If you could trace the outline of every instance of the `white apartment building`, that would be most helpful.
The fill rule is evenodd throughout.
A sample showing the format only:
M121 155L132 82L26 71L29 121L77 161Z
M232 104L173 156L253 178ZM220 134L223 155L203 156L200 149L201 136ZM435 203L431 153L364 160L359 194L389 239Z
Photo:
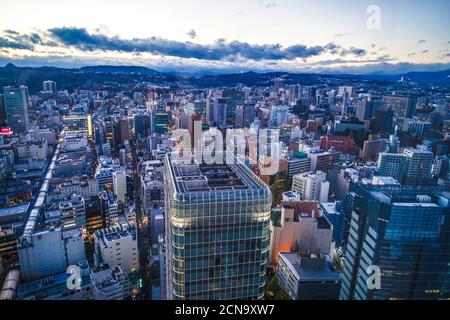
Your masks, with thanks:
M300 194L303 201L304 200L315 200L321 202L328 202L329 183L326 179L326 173L319 171L315 173L302 173L294 175L292 185L292 190Z
M114 193L116 196L118 201L125 203L127 190L127 185L126 172L122 170L118 171L113 172L113 185Z
M129 274L138 271L138 247L136 229L135 224L122 224L99 230L94 233L95 251L94 258L95 266L99 267L103 264L107 264L112 267L118 266L125 272Z
M98 181L95 179L89 179L86 177L79 178L75 178L70 182L68 182L61 184L61 194L66 197L70 196L74 194L80 195L86 199L90 198L90 197L98 195L99 191Z

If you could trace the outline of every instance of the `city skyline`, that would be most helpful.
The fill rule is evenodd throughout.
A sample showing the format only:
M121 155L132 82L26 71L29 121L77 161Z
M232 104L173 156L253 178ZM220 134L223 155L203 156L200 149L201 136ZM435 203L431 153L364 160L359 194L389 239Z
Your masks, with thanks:
M38 3L23 0L3 4L0 22L0 64L13 63L22 66L44 66L75 67L104 64L145 66L164 71L196 72L200 70L213 70L217 72L264 71L369 73L374 72L398 73L412 71L436 71L450 68L450 46L449 21L450 4L446 1L437 0L425 3L418 1L346 1L342 3L330 1L277 1L261 0L214 2L197 0L187 3L176 0L162 3L157 1L131 1L125 8L123 4L98 1L94 3L80 2L74 3L45 0ZM44 10L42 15L35 15L36 10Z
M264 317L299 314L299 304L279 304L279 300L303 301L321 300L310 310L336 310L336 305L327 309L328 301L389 300L450 300L450 37L448 0L412 1L327 0L153 1L21 1L2 3L0 14L0 300L138 301L152 311L162 308L169 318L231 316Z

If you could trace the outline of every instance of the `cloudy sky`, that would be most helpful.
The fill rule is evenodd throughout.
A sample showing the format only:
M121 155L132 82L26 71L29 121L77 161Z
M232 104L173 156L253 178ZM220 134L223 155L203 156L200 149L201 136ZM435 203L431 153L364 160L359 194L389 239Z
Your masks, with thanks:
M450 68L450 1L446 0L265 0L129 0L125 1L81 0L14 0L0 3L0 64L12 62L18 65L75 67L99 64L134 65L147 66L160 70L193 71L208 70L239 71L249 70L262 71L269 70L366 73L375 71L398 72L417 70L440 70Z

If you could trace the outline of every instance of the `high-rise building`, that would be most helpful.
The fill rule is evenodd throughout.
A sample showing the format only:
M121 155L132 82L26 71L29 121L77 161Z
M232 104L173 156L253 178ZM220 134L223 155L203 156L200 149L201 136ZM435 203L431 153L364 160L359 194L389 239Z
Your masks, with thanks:
M49 80L43 82L43 92L46 93L56 93L57 91L57 87L56 82Z
M346 94L349 97L353 97L354 95L354 88L351 86L340 86L338 90L338 95L344 97Z
M117 171L113 172L113 185L114 193L116 196L118 201L124 203L125 203L125 198L127 191L127 189L126 172L122 170L123 171Z
M152 116L151 130L155 132L160 134L164 134L167 133L168 129L169 119L169 114L166 112L152 112L151 118Z
M236 108L235 115L235 128L249 128L251 123L252 123L256 115L256 111L254 105L245 105L243 106L239 106Z
M449 167L450 161L449 157L447 155L444 155L440 156L436 156L433 162L432 171L432 175L435 177L441 178L445 178L447 175L449 171Z
M5 106L4 101L4 95L2 94L0 94L0 126L2 126L6 124Z
M151 131L151 116L147 114L139 114L134 117L134 126L135 134L136 138L140 139L143 138L148 137Z
M125 141L130 140L129 133L129 124L128 120L126 117L118 119L114 122L114 129L116 145L121 145L125 143Z
M28 130L30 125L29 114L30 105L29 104L29 99L28 88L25 86L7 86L3 88L4 92L3 99L4 99L5 113L8 126L16 133L23 133Z
M174 159L169 153L165 159L166 224L167 288L168 299L264 299L269 243L269 225L271 202L271 193L269 188L243 164L199 164L193 159L187 162Z
M300 86L298 85L290 85L289 88L289 95L288 100L289 104L296 104L296 103L299 98Z
M354 299L358 300L375 299L449 299L449 289L448 276L450 259L449 240L449 194L438 190L374 186L353 184L348 197L351 221L346 254L341 295L341 299ZM379 287L376 280L378 272L379 269Z
M381 110L381 109L376 111L375 115L375 119L373 121L372 125L372 129L373 133L378 134L382 136L389 136L390 132L391 134L393 130L393 122L394 112L391 110Z
M202 116L199 114L192 114L188 119L188 128L187 128L191 139L190 144L191 142L191 147L194 148L198 149L201 145L201 126Z
M431 129L431 122L427 121L413 120L408 122L408 126L407 128L409 133L422 137L427 130L430 129Z
M356 109L355 116L361 121L368 119L371 119L373 114L373 102L369 100L358 100L356 103Z
M411 117L415 114L416 108L417 98L410 96L391 95L389 96L383 96L382 99L385 108L393 111L396 118L407 118Z
M379 176L388 176L392 177L402 184L408 171L408 159L407 155L383 152L379 154L378 160L377 171Z
M275 79L274 80L274 90L278 91L280 89L284 87L284 85L285 79L281 78L277 78Z
M98 230L106 227L106 216L103 214L100 199L97 191L97 195L93 196L89 198L85 198L86 216L86 233L87 237L84 239L89 240L93 237L94 232Z
M432 152L424 150L418 149L404 149L403 153L408 159L408 170L406 176L406 183L411 185L418 184L431 184L431 173L433 161L434 157Z
M216 126L222 128L226 126L227 118L227 105L226 100L217 96L207 98L206 109L206 115L207 123L211 126Z

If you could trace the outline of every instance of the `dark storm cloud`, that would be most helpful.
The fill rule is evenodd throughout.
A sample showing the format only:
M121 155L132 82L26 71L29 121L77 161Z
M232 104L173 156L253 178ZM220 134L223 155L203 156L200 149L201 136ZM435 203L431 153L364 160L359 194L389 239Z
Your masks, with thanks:
M339 53L343 56L350 54L359 56L366 53L364 49L353 48L345 49L335 44L331 43L324 46L309 46L298 44L287 47L283 47L279 44L272 44L258 45L237 41L228 41L221 39L210 45L196 44L188 41L184 42L168 40L158 37L154 37L142 39L123 39L116 36L111 37L98 33L90 33L84 28L78 28L63 27L59 28L53 28L48 30L55 40L66 46L71 46L83 51L95 51L93 50L128 52L146 52L154 54L172 56L182 58L192 58L204 60L231 60L239 58L244 58L252 60L292 60L298 58L306 58L316 56L326 52L335 53Z
M289 46L283 46L279 44L251 44L239 41L228 41L220 38L211 44L200 44L189 41L176 41L164 39L159 37L124 39L117 36L108 36L99 32L91 33L84 28L63 27L49 29L45 32L40 31L27 34L22 34L12 30L4 30L0 35L0 48L35 50L35 46L46 47L50 54L50 48L69 47L87 52L94 51L111 51L131 53L137 55L144 53L181 58L191 58L208 61L223 61L234 62L246 60L260 61L306 59L327 53L344 57L349 55L360 57L367 54L366 50L354 47L344 48L334 43L329 43L325 45L309 46L302 44L296 44ZM197 36L195 30L191 30L187 33L193 40Z
M18 49L33 50L35 45L40 45L50 47L54 47L58 45L58 44L47 36L41 33L33 32L29 34L22 34L16 31L12 30L4 30L0 36L0 48L7 48Z
M34 48L33 47L32 43L20 41L18 41L6 38L7 37L0 37L0 48L22 49L32 50Z

